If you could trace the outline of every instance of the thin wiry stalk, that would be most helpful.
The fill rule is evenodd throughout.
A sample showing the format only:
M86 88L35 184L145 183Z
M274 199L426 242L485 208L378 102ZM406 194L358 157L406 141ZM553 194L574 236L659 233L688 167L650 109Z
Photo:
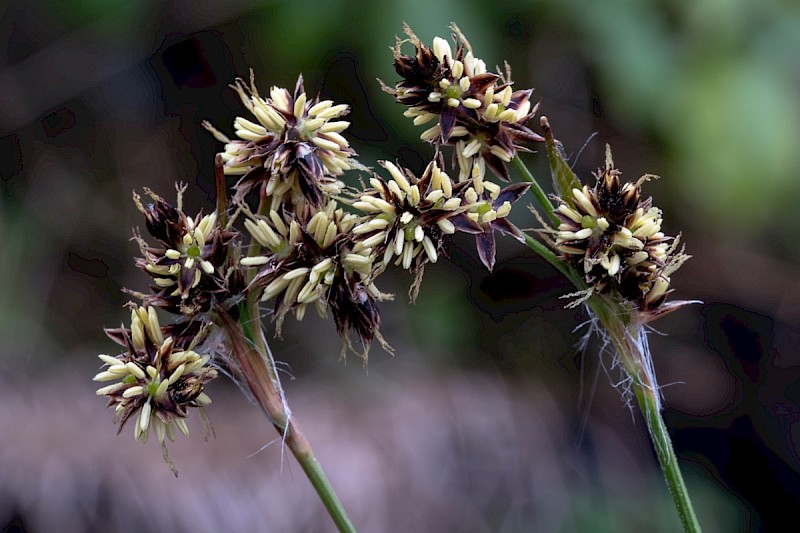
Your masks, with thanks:
M553 206L546 194L529 170L521 160L520 156L516 155L510 162L520 175L524 181L531 183L531 191L535 197L539 208L544 212L553 225L557 226L559 221L553 212Z
M248 291L245 300L238 305L239 317L238 322L225 312L219 313L221 325L227 334L234 357L241 370L250 391L302 468L340 532L355 532L355 529L335 491L329 482L306 437L288 406L274 361L263 331L258 296L255 291ZM260 252L260 247L256 240L252 240L248 255L253 256ZM267 203L263 195L259 204L259 213L263 214L267 208ZM252 280L252 274L248 274L248 282Z

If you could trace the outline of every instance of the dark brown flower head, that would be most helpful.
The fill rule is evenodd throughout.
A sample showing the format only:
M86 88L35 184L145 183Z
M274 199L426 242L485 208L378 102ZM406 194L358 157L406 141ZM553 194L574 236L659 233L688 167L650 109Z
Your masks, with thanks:
M217 376L217 371L209 365L210 355L200 355L193 350L202 333L188 343L185 336L165 336L170 330L161 328L153 306L133 308L130 329L109 330L109 336L125 348L118 356L98 355L106 368L94 377L94 381L114 381L115 383L98 389L96 394L108 397L108 406L114 408L120 432L128 420L138 413L133 431L137 441L146 442L152 429L162 447L165 457L171 469L175 470L166 453L166 439L174 440L175 427L188 437L188 428L185 422L190 407L200 408L212 402L204 391L205 385Z
M624 299L633 303L640 311L652 311L665 301L671 275L689 257L677 249L678 240L667 236L661 231L662 211L652 205L652 199L641 197L641 185L653 176L646 175L634 183L621 183L619 171L614 168L610 148L607 147L606 165L596 173L596 185L592 188L585 186L573 189L570 198L563 199L554 212L561 221L556 236L555 247L562 257L576 266L583 274L587 283L598 292L617 291Z
M245 224L253 237L262 247L264 254L241 259L243 266L259 268L250 288L263 289L262 301L275 299L275 316L278 334L284 317L291 310L298 320L302 319L310 305L314 305L321 316L325 316L330 309L339 332L346 339L349 332L355 332L367 347L376 337L383 342L378 332L380 319L375 302L389 297L378 290L372 281L376 275L375 256L371 248L361 246L357 248L351 232L358 219L355 215L344 212L333 199L322 209L306 220L292 218L293 214L272 211L268 216L250 215Z
M242 288L241 277L227 266L228 247L236 233L220 227L215 214L188 218L181 208L181 196L184 189L179 189L177 209L148 189L144 190L153 202L144 206L140 196L134 193L134 202L145 217L147 230L159 243L155 246L148 245L142 237L136 236L142 256L136 259L136 266L152 276L154 284L151 288L151 294L143 297L145 304L160 307L172 312L192 316L208 310L213 302L223 300L237 293Z
M416 177L413 173L390 162L380 162L392 177L387 181L377 175L370 179L371 188L364 191L353 206L366 214L353 229L356 241L355 251L370 249L379 260L381 270L393 262L414 273L416 282L412 285L412 299L414 299L426 262L437 262L445 236L455 233L455 227L449 219L461 212L461 198L454 196L453 185L448 175L441 170L435 160L428 164L421 178Z
M447 41L438 37L434 38L432 49L424 45L406 24L404 30L409 39L396 41L394 58L395 70L403 78L392 89L381 82L384 91L393 95L398 102L410 107L404 115L413 119L416 126L438 118L438 124L423 134L423 139L447 144L451 138L465 134L464 129L456 129L459 113L480 108L487 89L495 85L500 76L487 72L485 63L475 57L467 40L456 26L452 24L455 53ZM409 42L416 48L413 56L406 55L401 52L402 45Z
M515 183L501 189L497 184L479 179L475 179L461 184L465 186L459 192L466 210L452 220L457 230L476 235L476 244L479 256L483 264L491 271L495 263L496 247L494 232L496 229L502 234L510 236L523 243L525 238L520 230L507 219L513 204L530 189L530 184L524 183Z
M509 68L504 75L488 72L485 63L475 57L467 40L455 25L451 25L455 52L444 39L435 37L432 48L425 46L406 25L407 40L398 40L395 50L395 69L402 78L393 89L382 83L383 90L393 95L397 101L410 107L403 115L413 119L416 126L436 120L436 124L421 134L423 140L439 145L456 144L456 157L461 171L460 182L468 178L476 164L483 169L487 163L491 170L502 179L509 180L509 174L505 164L515 156L518 150L526 150L525 143L543 141L542 137L535 133L525 125L536 113L538 105L532 107L530 101L532 90L512 91ZM403 54L400 46L409 41L416 49L413 56Z
M257 123L238 116L234 123L237 139L231 140L208 124L204 124L217 138L226 144L223 156L225 174L242 176L235 186L238 201L255 188L261 188L272 201L272 207L276 208L283 203L294 205L308 202L317 207L324 206L326 195L338 194L344 186L336 177L357 165L353 158L355 153L341 133L349 126L349 122L334 120L348 113L349 106L342 104L336 105L330 100L309 99L304 89L301 75L292 93L283 88L271 87L269 98L262 98L257 91L251 72L251 80L249 85L239 78L232 86L238 93L244 105L255 117Z
M435 133L429 130L428 136L444 143L448 142L451 136L459 136L462 130L454 131L460 111L479 108L486 89L494 85L500 75L487 72L485 62L474 57L471 47L456 26L452 24L455 53L446 40L436 37L431 48L422 43L406 24L404 28L408 40L397 40L394 57L395 70L403 78L392 88L382 84L383 89L394 96L397 101L411 108L404 114L413 119L417 126L438 117L439 121ZM415 48L414 56L402 54L401 47L409 41Z

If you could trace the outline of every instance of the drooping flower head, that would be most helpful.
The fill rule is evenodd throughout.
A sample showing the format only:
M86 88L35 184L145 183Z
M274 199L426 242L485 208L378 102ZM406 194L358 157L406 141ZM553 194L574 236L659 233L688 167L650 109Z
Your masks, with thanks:
M319 207L324 206L326 195L338 194L344 186L337 178L346 170L353 168L355 152L341 133L349 126L349 122L336 120L349 112L349 106L307 96L300 76L293 92L277 87L272 87L268 98L262 97L257 90L251 73L250 85L238 78L232 86L239 95L246 109L254 115L256 122L240 117L235 118L236 139L231 140L208 124L204 124L219 140L226 143L223 155L225 174L243 176L235 185L238 200L255 188L261 187L267 196L272 198L272 207L277 208L281 203L300 204L307 202Z
M452 24L455 52L446 40L436 37L431 48L422 43L407 25L403 28L409 39L397 41L394 56L395 70L402 79L392 88L382 83L383 90L393 95L399 103L409 106L404 115L413 119L415 125L427 124L436 119L436 123L421 134L421 139L438 145L456 144L456 158L463 180L471 174L474 166L489 167L500 178L508 180L509 176L505 163L509 162L519 150L526 150L524 143L542 141L541 137L525 125L536 113L538 105L532 107L530 101L532 90L513 91L508 66L504 75L487 71L485 62L475 57L469 43L457 27ZM405 55L400 48L409 41L416 49L413 55Z
M652 205L652 199L641 197L641 185L653 176L646 175L635 182L620 182L620 172L614 167L609 146L607 147L605 167L597 171L595 187L574 188L568 198L562 198L555 212L561 222L556 233L555 247L564 259L575 265L584 276L587 283L598 292L616 291L640 311L653 312L665 302L669 289L670 277L689 257L678 249L679 239L666 236L662 231L662 211Z
M162 328L153 307L140 307L132 309L130 330L124 328L107 330L108 336L125 348L117 357L103 354L97 356L103 361L105 369L94 377L94 381L112 381L116 382L96 390L98 394L109 398L108 406L113 407L120 432L128 420L136 415L134 434L137 441L146 442L152 430L161 445L165 459L174 473L174 467L168 457L166 447L166 439L174 440L176 428L187 437L189 432L185 421L190 407L200 408L212 402L204 391L205 385L217 376L217 371L208 365L211 356L198 354L193 348L198 337L189 338L185 333L172 328Z
M446 235L455 233L455 227L450 219L461 212L462 199L454 195L454 188L450 177L440 169L435 161L429 163L421 178L416 177L411 171L401 168L389 161L380 162L392 177L388 181L376 175L369 180L372 187L362 192L353 206L366 214L353 229L357 242L355 250L371 249L378 258L381 270L393 262L414 273L416 279L412 287L412 300L416 297L425 263L437 261Z
M376 302L390 297L379 291L372 281L376 275L374 250L369 247L357 246L352 231L358 218L340 208L335 200L330 200L325 208L317 211L307 219L295 218L293 213L272 211L266 216L250 214L245 225L253 237L262 247L263 254L241 259L243 266L258 268L250 288L262 290L261 300L265 301L275 299L275 315L278 333L284 316L291 310L300 321L312 303L322 317L330 310L339 333L349 345L349 333L354 332L367 348L376 337L387 348L379 332L380 320Z
M142 256L136 259L136 265L153 278L152 294L141 296L146 305L152 305L191 317L208 310L214 300L220 301L241 288L240 276L230 271L226 263L229 244L236 234L229 230L221 228L214 213L204 216L199 214L193 218L189 217L182 211L181 200L183 189L178 190L178 207L174 207L149 189L144 190L153 202L144 205L140 196L134 193L134 203L145 218L147 230L159 243L155 246L148 245L140 236L136 236Z

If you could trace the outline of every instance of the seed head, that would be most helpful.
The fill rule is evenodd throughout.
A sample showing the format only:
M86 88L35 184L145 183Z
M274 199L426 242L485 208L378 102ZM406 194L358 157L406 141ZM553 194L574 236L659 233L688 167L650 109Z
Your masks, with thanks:
M419 287L425 264L437 261L442 249L445 237L454 233L456 229L451 219L463 210L461 197L455 196L452 180L434 161L430 161L421 178L389 161L382 161L382 165L389 173L390 179L386 180L376 175L369 180L372 187L362 192L353 206L365 214L353 228L356 242L355 251L371 250L378 259L380 271L392 262L416 275L411 294L413 300Z
M539 104L531 106L530 99L532 90L513 91L508 66L504 75L487 71L485 63L473 55L471 45L454 23L451 27L455 51L444 39L436 37L431 48L422 43L408 26L403 27L408 39L398 40L394 50L395 71L403 78L392 88L382 83L383 90L394 96L397 101L410 107L403 115L413 119L416 126L436 122L421 134L422 140L438 145L455 145L455 157L460 169L459 182L468 179L474 171L483 172L487 165L500 178L508 181L509 175L505 164L513 159L518 150L525 150L524 143L543 141L542 137L536 134L525 125L536 113ZM401 52L402 45L409 42L415 47L415 55L406 55Z
M275 300L275 312L276 328L279 334L284 317L291 310L300 321L312 304L323 318L330 309L339 332L345 339L353 331L367 347L376 338L383 342L379 334L380 320L376 302L391 297L380 292L373 282L378 273L373 248L356 245L353 230L359 218L343 210L335 200L329 200L326 207L305 218L285 211L272 211L266 216L249 214L245 225L255 240L261 244L263 254L242 259L243 266L258 269L251 284L251 289L262 291L262 301Z

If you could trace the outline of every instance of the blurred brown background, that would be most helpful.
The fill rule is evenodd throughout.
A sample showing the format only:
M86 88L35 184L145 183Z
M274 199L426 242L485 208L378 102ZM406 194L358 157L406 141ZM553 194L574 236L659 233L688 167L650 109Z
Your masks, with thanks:
M800 9L791 1L676 2L480 1L398 2L387 6L347 0L320 2L170 2L73 0L65 2L4 2L0 19L0 278L0 526L5 531L328 531L332 528L298 466L273 441L275 434L234 385L218 380L209 389L216 438L204 444L196 417L189 421L193 435L169 448L181 475L174 480L154 444L135 444L128 428L118 438L103 400L94 395L95 354L114 349L101 330L128 320L120 287L142 289L144 280L132 267L131 227L142 224L130 200L131 191L147 185L169 198L176 180L189 182L188 211L212 206L214 141L199 125L206 118L226 133L242 107L226 84L254 67L260 87L291 86L302 72L309 92L352 104L350 138L366 164L393 158L419 170L431 153L374 78L395 81L389 48L407 21L428 44L455 20L488 65L510 61L518 88L531 86L582 177L589 178L609 141L626 178L654 172L663 178L645 187L664 211L667 233L682 232L692 259L673 277L677 297L704 301L659 321L651 344L665 399L665 415L700 520L706 531L778 531L800 502L800 371L799 212L795 204L800 188ZM471 241L457 239L448 250L450 260L429 268L416 306L407 305L408 276L387 274L381 288L397 294L396 302L383 304L384 335L397 350L393 358L375 348L366 369L355 357L340 363L334 326L309 316L300 324L290 318L272 349L285 364L288 398L360 531L677 531L680 526L638 414L630 412L615 385L621 378L593 344L583 356L574 350L584 314L562 309L569 288L554 270L513 242L503 242L494 274L481 270ZM536 176L548 176L541 154L527 157ZM519 208L516 221L525 228L536 222Z

